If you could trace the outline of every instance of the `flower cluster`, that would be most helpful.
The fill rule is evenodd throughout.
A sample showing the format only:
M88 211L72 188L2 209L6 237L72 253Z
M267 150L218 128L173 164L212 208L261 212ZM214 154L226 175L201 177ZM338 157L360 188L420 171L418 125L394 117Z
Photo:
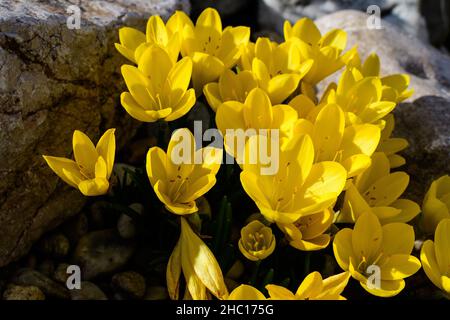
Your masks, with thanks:
M379 57L372 53L363 63L355 47L346 51L347 36L344 30L332 30L323 35L309 18L302 18L293 25L286 21L284 27L284 42L278 43L262 37L251 43L249 27L223 27L218 11L208 8L202 12L195 23L184 12L176 12L165 22L158 16L149 17L146 33L127 27L120 29L117 50L131 62L120 68L128 90L120 95L121 104L130 116L142 122L173 121L187 114L200 99L207 102L216 126L223 135L225 151L239 163L241 187L259 213L241 227L240 238L233 244L247 261L257 267L276 253L278 248L288 245L300 251L326 250L331 247L338 265L345 272L323 279L319 272L310 273L294 293L281 285L266 283L263 292L247 283L234 288L227 283L218 261L202 236L203 230L191 219L199 210L197 201L216 184L224 152L216 147L198 145L189 129L182 128L174 132L166 150L154 146L147 152L146 167L149 183L167 211L176 216L182 232L167 264L167 286L171 299L178 299L180 288L185 286L185 299L209 299L211 295L221 299L292 299L343 299L341 294L352 276L368 293L382 297L394 296L404 289L406 278L416 273L423 263L426 274L437 287L450 293L450 230L450 180L446 175L433 183L423 202L423 215L418 218L421 209L417 203L402 196L409 183L408 173L396 170L406 162L398 153L409 145L405 139L392 137L395 121L392 111L399 103L412 95L407 74L381 75ZM114 130L109 129L96 146L79 130L74 133L74 160L44 156L51 169L66 182L90 197L108 193L115 151ZM269 174L262 174L268 163L257 157L252 145L276 145L277 170ZM434 241L425 241L419 259L413 255L415 232L410 223L417 220L422 231L435 235ZM243 132L252 129L256 134L245 136L241 147L234 143L238 136L229 137L231 130ZM316 85L339 70L340 75L320 93Z

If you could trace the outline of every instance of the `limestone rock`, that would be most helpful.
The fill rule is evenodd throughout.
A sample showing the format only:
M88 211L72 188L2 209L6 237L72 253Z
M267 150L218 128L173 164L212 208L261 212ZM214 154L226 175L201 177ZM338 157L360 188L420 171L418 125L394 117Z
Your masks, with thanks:
M45 296L41 290L37 287L33 286L20 286L12 285L8 287L8 288L3 294L3 299L6 300L45 300Z
M85 200L77 190L65 186L45 164L41 155L71 156L71 142L73 130L78 129L84 131L95 141L106 128L117 127L118 146L123 145L134 133L138 123L130 118L120 105L118 97L124 87L120 72L120 65L127 62L114 49L114 42L118 42L118 28L124 25L138 27L144 31L146 21L151 14L159 14L165 19L175 10L189 11L189 2L185 0L150 0L84 1L54 0L43 1L33 0L2 0L0 6L0 233L2 237L0 244L0 266L20 257L43 232L57 225L80 210ZM81 14L80 29L68 29L67 19L75 13L66 9L78 2Z
M99 275L113 272L121 268L130 258L134 251L134 247L131 242L125 240L120 237L115 230L102 230L89 233L81 238L75 251L73 259L75 263L80 266L83 279L88 280L92 279Z
M81 284L81 289L75 289L71 290L71 299L74 300L108 300L107 296L105 294L98 286L91 282L86 281L82 281Z
M426 30L425 20L420 13L419 6L419 0L316 0L259 0L259 22L264 28L273 29L282 34L284 20L288 20L293 23L303 17L308 17L312 19L316 19L321 17L341 10L350 9L372 14L375 12L367 9L375 4L379 9L379 12L383 19L397 25L404 30L418 37L423 41L428 42L428 34Z
M395 108L396 124L394 135L408 139L410 146L402 154L407 158L407 164L400 169L407 171L411 177L409 196L420 203L426 190L433 179L450 172L450 57L431 46L422 42L393 25L387 22L383 23L384 28L380 30L370 30L366 28L366 14L355 11L342 11L322 17L316 21L322 32L334 28L341 28L347 31L348 37L348 48L357 44L359 53L363 59L372 52L376 52L380 58L382 75L397 73L408 73L411 78L411 86L415 91L414 96ZM340 72L326 80L335 82Z
M23 286L31 286L38 287L46 295L57 298L62 299L69 299L69 291L65 287L49 278L41 273L37 271L29 269L20 269L16 275L13 280L15 284Z

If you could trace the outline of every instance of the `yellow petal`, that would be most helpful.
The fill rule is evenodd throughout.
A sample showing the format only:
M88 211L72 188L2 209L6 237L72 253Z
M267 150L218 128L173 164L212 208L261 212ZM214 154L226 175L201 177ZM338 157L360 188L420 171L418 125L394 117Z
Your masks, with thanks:
M322 277L320 273L316 271L307 275L298 288L295 295L302 299L308 299L316 297L322 290L323 286L322 285Z
M403 222L405 223L410 221L417 216L420 212L420 208L418 204L410 200L406 199L397 199L397 200L393 202L390 206L401 210L400 214L395 217L395 218L384 220L382 222L383 224L391 222Z
M177 241L177 243L171 254L167 265L166 272L166 276L167 288L169 296L172 300L178 300L179 294L179 290L181 271L181 248L180 241Z
M270 284L265 287L268 292L270 299L275 300L295 300L296 298L294 294L292 292L285 288L281 286Z
M353 232L352 240L353 250L357 258L357 261L361 261L363 257L368 261L372 261L378 254L382 243L383 237L383 233L382 228L378 219L372 212L367 212L360 215L356 222L354 227Z
M434 242L436 258L440 270L442 275L447 275L450 269L450 219L443 219L438 225L436 229Z
M347 158L343 161L341 163L346 170L349 178L352 177L359 175L361 173L369 167L370 167L371 161L371 160L370 156L363 154L357 154L351 156Z
M216 9L212 8L206 8L200 15L197 19L196 23L196 27L201 26L201 27L210 28L215 30L220 33L222 33L222 25L220 16Z
M305 95L301 94L297 96L290 100L289 105L294 108L297 112L298 114L298 118L306 118L310 112L314 109L315 105L313 101Z
M266 65L265 65L263 61L255 57L252 61L252 71L258 81L260 87L266 90L268 89L268 87L270 79L270 75Z
M381 280L400 280L410 276L417 272L421 268L421 264L419 260L415 257L408 254L394 254L389 257L386 262L382 264L381 269Z
M144 110L134 99L131 94L127 92L123 92L121 95L121 103L129 115L140 121L147 122L154 122L158 120L166 117L172 112L172 108L167 108L160 110Z
M371 53L365 61L362 67L362 73L363 73L365 77L374 76L379 76L380 70L380 61L378 56L374 53Z
M230 294L228 298L228 300L266 300L265 296L257 289L249 285L246 285L242 284L233 290Z
M384 117L385 116L394 109L396 105L394 102L386 101L381 101L377 102L374 102L367 106L359 115L359 116L363 121L368 123L372 123Z
M203 92L205 96L210 107L216 112L220 105L224 102L220 94L219 87L218 83L212 83L206 84L203 88Z
M289 244L293 247L299 250L306 251L314 251L323 249L327 247L330 241L330 236L327 234L322 234L314 238L308 239L303 239L291 241L290 242Z
M78 184L85 178L81 174L78 166L76 162L72 160L64 158L58 157L47 156L43 156L43 157L51 169L65 182L73 187L77 188ZM72 174L68 175L65 173L69 172Z
M369 124L364 124L360 125L352 125L347 127L344 132L342 145L341 147L343 151L342 158L345 159L352 155L360 153L370 156L373 154L377 147L380 140L380 130L377 126Z
M340 50L344 50L346 46L347 39L347 35L345 31L340 29L335 29L328 32L321 38L320 43L321 46L329 46L334 47Z
M298 86L300 80L300 76L296 74L281 74L283 75L278 75L269 80L267 89L271 100L273 104L278 104L283 102L289 95L293 93Z
M147 78L135 67L130 65L124 65L121 67L121 71L128 89L133 98L136 102L141 108L145 107L151 110L154 104L152 97L151 98L147 89L149 82Z
M103 157L99 156L95 165L95 176L96 178L100 178L107 179L107 166L106 162Z
M181 218L181 250L183 269L186 264L191 266L197 276L213 295L220 299L225 298L228 294L227 288L226 288L221 270L214 256L211 251L206 245L193 231L185 219Z
M133 28L125 27L119 28L119 36L120 44L116 44L116 48L117 48L119 52L132 62L136 62L134 56L134 52L138 46L146 41L145 36L142 32Z
M193 64L193 68L192 79L195 91L197 96L201 95L204 85L211 82L216 81L219 77L224 71L225 67L222 61L215 57L201 52L195 52L192 57Z
M404 172L395 172L383 177L382 177L373 184L365 191L364 191L363 195L367 202L371 205L381 206L385 206L390 204L398 198L405 190L408 185L409 181L409 176Z
M389 281L381 280L380 283L380 288L369 288L364 282L360 282L361 286L367 291L372 294L379 297L390 297L394 296L398 294L404 289L405 285L405 281L403 280L397 280Z
M321 35L319 30L311 19L307 18L302 18L296 22L292 29L292 35L300 39L305 42L311 46L316 45L320 39Z
M429 240L424 242L421 250L420 257L424 271L428 277L433 283L437 287L442 289L441 276L440 270L437 261L435 253L435 247L433 241Z
M344 272L329 277L323 280L323 291L322 295L335 296L339 296L344 290L350 278L350 273L348 272Z
M98 196L107 193L109 186L108 180L104 178L94 178L96 179L85 180L80 182L78 186L79 189L83 195L88 196Z
M387 255L396 254L400 254L409 255L413 249L415 237L413 227L404 223L390 223L382 226L383 234L382 245L381 243L383 253Z
M338 105L334 104L328 104L320 111L316 119L314 131L312 137L315 148L315 157L316 161L334 160L336 153L340 147L344 131L345 123L344 113Z
M152 15L149 19L147 23L146 32L146 36L147 42L160 44L165 46L166 45L168 41L168 37L166 27L160 16L156 15Z
M195 93L194 89L188 89L181 98L181 99L174 107L173 105L173 109L168 108L168 111L169 110L173 111L165 117L164 121L172 121L178 119L188 113L195 104L196 100Z
M82 132L78 130L75 130L73 136L73 149L75 160L80 167L81 171L92 174L95 172L95 166L98 156L97 152L94 145L87 135Z
M367 189L373 184L381 177L389 175L390 170L390 166L389 161L385 154L381 152L376 152L371 156L372 161L371 166L359 176L357 178L355 181L355 185L357 189L362 191Z
M189 85L191 77L193 65L192 67L192 60L188 57L184 57L179 61L175 64L169 72L167 76L166 84L168 85L168 89L170 89L172 95L175 95L181 97L186 91ZM175 103L179 101L173 101Z
M138 68L142 75L148 77L148 81L151 85L152 91L151 91L154 96L159 93L163 92L164 85L166 81L173 66L172 60L170 58L167 52L162 48L156 45L146 48L139 60ZM142 104L143 106L146 104Z
M353 231L348 228L341 229L335 236L333 243L333 250L335 258L341 269L345 270L349 270L349 263L350 257L354 256L353 249L352 241Z
M153 147L148 150L146 161L146 166L147 174L149 178L151 184L153 187L158 180L167 180L166 170L165 166L167 161L165 152L159 147Z
M328 161L324 161L313 165L309 174L302 188L304 192L303 196L298 198L303 207L312 206L313 204L314 210L320 211L326 209L331 204L330 201L335 201L337 197L343 189L346 181L347 174L344 168L339 163ZM312 208L310 213L313 213Z
M111 175L114 163L116 145L115 138L115 129L108 129L102 136L97 143L96 150L99 156L103 158L106 162L107 168L107 174L106 178L109 179L110 175Z

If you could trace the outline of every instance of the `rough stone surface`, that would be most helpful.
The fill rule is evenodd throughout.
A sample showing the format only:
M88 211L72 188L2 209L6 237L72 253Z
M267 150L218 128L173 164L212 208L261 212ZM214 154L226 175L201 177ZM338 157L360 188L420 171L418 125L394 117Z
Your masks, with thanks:
M364 58L372 52L376 52L380 57L382 75L397 73L408 73L411 78L411 86L415 91L414 96L395 108L396 123L395 136L407 138L410 144L409 148L401 153L407 158L407 165L401 168L409 173L411 177L409 192L413 199L421 203L425 192L432 180L450 172L450 57L436 49L422 42L393 25L386 22L382 30L370 30L366 28L366 15L356 11L343 11L320 18L316 21L322 32L334 28L342 28L348 32L348 48L357 44L360 55ZM336 81L336 75L331 77L328 81Z
M102 230L89 233L81 238L75 251L73 259L76 264L80 266L83 279L88 280L95 278L96 276L116 271L126 264L134 252L134 247L131 242L125 240L120 237L115 230Z
M264 27L270 29L274 29L282 34L284 20L288 20L293 23L304 16L314 19L342 10L349 9L357 10L366 13L369 6L375 5L379 7L379 12L382 17L382 23L386 21L393 23L424 41L428 42L428 34L426 30L425 20L420 13L419 8L419 0L316 0L259 0L259 23ZM374 12L369 10L370 15Z
M62 299L69 299L69 291L65 287L49 278L41 273L37 271L29 269L23 269L18 271L17 275L13 278L13 283L24 286L34 286L39 288L46 295L57 298Z
M74 300L107 300L107 296L105 294L98 286L91 282L86 281L82 281L81 284L81 289L73 290L71 290L71 299Z
M128 271L126 272L119 273L113 276L112 281L112 285L119 293L123 293L134 298L141 298L145 294L146 290L146 282L144 277L138 273L133 271Z
M11 285L3 294L3 299L6 300L45 300L45 296L41 290L37 287L33 286L23 286Z
M115 51L114 42L118 42L118 28L123 25L139 27L144 31L146 19L153 14L159 14L166 19L175 9L189 11L189 2L185 0L169 0L161 1L151 0L83 1L55 0L42 1L34 0L1 0L0 5L0 233L2 237L0 244L0 267L26 253L32 243L45 231L56 226L62 221L78 212L84 203L84 199L79 192L64 185L48 168L40 155L47 154L70 157L72 150L71 142L73 130L79 129L85 132L95 141L106 128L115 127L119 146L123 145L132 135L138 123L126 115L118 100L118 96L124 87L119 71L120 65L127 62ZM81 12L81 29L71 29L67 28L67 18L72 14L66 11L69 5L79 5Z

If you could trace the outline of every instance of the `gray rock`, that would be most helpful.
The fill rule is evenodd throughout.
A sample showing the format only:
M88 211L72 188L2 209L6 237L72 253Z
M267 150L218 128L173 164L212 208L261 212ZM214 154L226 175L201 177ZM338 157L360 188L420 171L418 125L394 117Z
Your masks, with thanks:
M209 7L216 8L222 16L232 16L244 9L247 6L254 0L237 0L239 1L233 0L191 0L193 14L196 15L200 13L205 9Z
M130 258L134 251L134 247L131 242L125 240L120 237L115 230L103 230L89 233L81 238L75 250L73 258L75 264L80 266L83 279L88 280L92 279L99 275L111 273L121 268Z
M3 299L6 300L45 300L45 296L44 294L38 287L34 286L22 286L12 285L7 288L7 289L3 294Z
M348 48L357 44L359 53L364 59L372 52L376 52L380 58L382 75L397 73L408 73L411 78L411 86L415 91L413 96L395 108L396 126L394 136L406 138L411 146L401 153L406 157L407 163L401 169L407 171L411 177L409 195L412 199L421 203L425 192L432 180L450 172L450 57L431 46L422 42L395 26L387 22L382 30L370 30L366 28L366 15L356 11L343 11L320 18L316 21L322 32L334 28L341 28L347 31L348 37ZM329 78L326 82L335 81L339 73Z
M131 297L136 298L140 298L145 295L146 289L146 282L144 277L138 273L133 271L129 271L125 272L119 273L113 276L112 281L112 285L119 293L123 293Z
M282 34L284 21L288 19L292 23L303 17L307 17L314 19L343 10L349 9L361 11L365 13L368 12L368 6L377 5L383 18L382 22L385 20L395 24L410 33L418 37L423 41L428 42L428 37L425 22L419 11L419 0L359 0L355 1L347 0L259 0L259 15L258 22L265 28L272 29ZM374 14L370 10L369 14Z
M72 301L73 300L108 300L108 299L104 292L97 286L94 283L86 281L82 281L81 284L81 289L74 289L70 291Z
M34 286L39 288L45 295L61 299L68 299L70 295L68 290L64 287L41 273L37 271L28 269L20 269L13 279L13 283L23 286Z
M120 74L120 65L127 62L114 48L114 42L118 42L118 30L121 25L136 26L144 30L147 18L153 14L159 14L166 19L175 9L189 11L190 6L188 0L151 1L147 0L79 1L2 0L0 7L0 231L2 238L0 245L0 267L24 254L43 232L56 226L62 221L78 212L86 199L76 190L65 185L45 164L41 155L46 154L61 156L70 156L72 151L72 134L75 129L83 130L95 141L106 128L116 127L119 148L133 136L139 123L127 115L119 105L118 97L125 86ZM80 3L81 15L81 29L67 28L67 19L71 14L65 10L75 3Z

